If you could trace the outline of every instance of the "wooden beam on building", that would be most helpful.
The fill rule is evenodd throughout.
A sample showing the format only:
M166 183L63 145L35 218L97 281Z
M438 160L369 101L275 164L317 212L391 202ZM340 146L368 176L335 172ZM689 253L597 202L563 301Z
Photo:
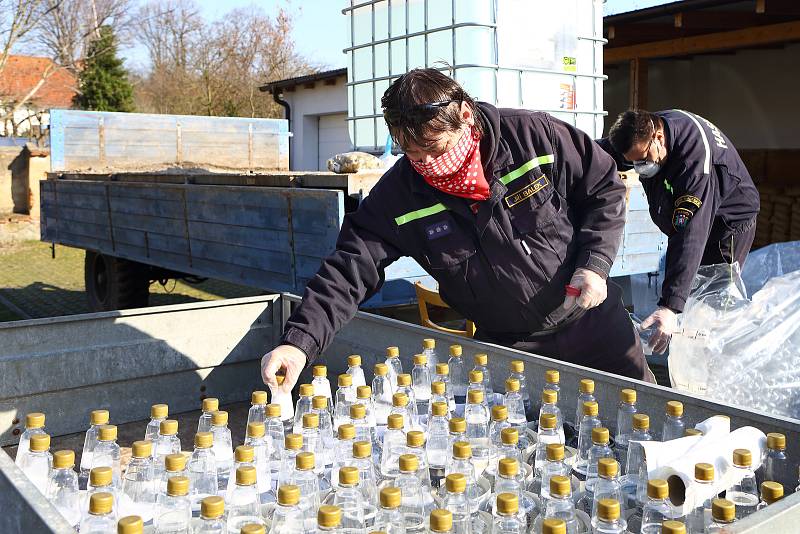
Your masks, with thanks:
M800 20L778 24L758 26L743 29L661 41L650 42L636 45L617 47L607 47L604 51L604 63L609 64L629 61L636 58L662 58L698 54L726 50L739 49L785 42L800 41Z
M649 88L648 87L648 65L646 59L636 58L630 60L629 105L629 109L647 109Z

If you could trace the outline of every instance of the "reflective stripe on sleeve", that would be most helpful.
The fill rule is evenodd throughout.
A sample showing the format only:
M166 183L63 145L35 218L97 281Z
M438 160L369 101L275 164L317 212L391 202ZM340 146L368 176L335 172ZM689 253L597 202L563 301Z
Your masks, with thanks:
M518 168L508 173L500 178L501 183L505 185L525 174L537 166L548 164L552 164L554 161L554 155L550 154L551 155L544 155L533 159L527 162Z
M431 206L410 212L395 218L395 223L399 226L418 219L433 215L440 212L447 210L446 206L440 203L438 203Z

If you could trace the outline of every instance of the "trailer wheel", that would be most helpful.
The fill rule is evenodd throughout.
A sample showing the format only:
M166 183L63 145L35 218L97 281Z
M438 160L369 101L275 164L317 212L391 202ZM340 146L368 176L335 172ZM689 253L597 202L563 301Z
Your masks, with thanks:
M147 266L139 263L87 250L85 256L85 285L89 307L93 311L107 311L148 306L149 296L149 272Z

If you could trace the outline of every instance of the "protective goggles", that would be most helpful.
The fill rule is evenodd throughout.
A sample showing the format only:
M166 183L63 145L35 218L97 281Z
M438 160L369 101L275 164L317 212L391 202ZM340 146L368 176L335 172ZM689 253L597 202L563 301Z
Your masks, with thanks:
M384 108L383 115L386 122L390 127L400 126L406 124L419 124L427 122L434 118L438 114L439 110L446 107L454 102L461 102L461 99L453 99L449 100L434 102L416 105L406 109L396 109Z

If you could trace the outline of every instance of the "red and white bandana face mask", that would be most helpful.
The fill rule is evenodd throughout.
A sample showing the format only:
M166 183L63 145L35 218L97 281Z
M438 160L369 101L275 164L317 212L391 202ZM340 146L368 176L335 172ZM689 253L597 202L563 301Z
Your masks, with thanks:
M446 193L474 200L487 200L490 196L490 189L481 164L479 145L479 136L473 127L464 133L454 147L427 163L409 161L412 167L420 174L429 185Z

